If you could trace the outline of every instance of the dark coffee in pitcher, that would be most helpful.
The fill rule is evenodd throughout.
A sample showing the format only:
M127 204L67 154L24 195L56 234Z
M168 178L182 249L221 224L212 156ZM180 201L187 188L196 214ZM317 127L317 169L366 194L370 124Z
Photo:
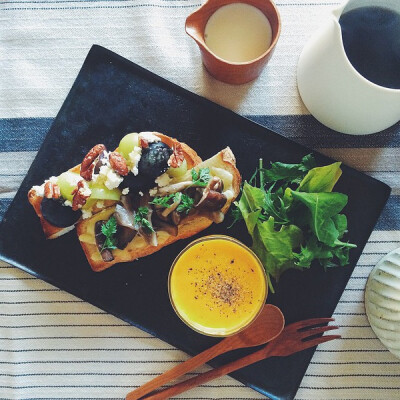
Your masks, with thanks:
M350 62L359 73L368 80L380 86L396 89L400 89L400 14L386 8L378 7L362 7L343 13L338 22L341 26L343 43L346 54Z

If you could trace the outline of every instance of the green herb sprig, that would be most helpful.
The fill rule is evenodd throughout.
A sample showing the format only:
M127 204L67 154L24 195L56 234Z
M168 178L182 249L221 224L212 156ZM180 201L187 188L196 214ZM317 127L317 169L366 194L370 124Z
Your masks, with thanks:
M176 210L177 212L182 213L188 214L193 207L194 205L194 199L187 195L183 193L181 193L181 201Z
M234 203L233 215L234 223L243 219L253 240L252 249L262 261L268 275L278 280L282 273L290 268L301 269L309 268L314 260L324 267L343 266L349 264L349 252L355 245L345 241L344 237L347 232L347 217L341 213L347 202L347 195L332 191L342 172L339 162L316 168L313 155L306 155L299 164L272 163L269 168L264 168L262 160L249 182L244 183L240 199ZM269 279L270 289L274 290Z
M178 192L173 194L172 194L161 197L156 197L149 203L162 207L166 208L170 208L175 201L181 201L176 209L179 213L184 213L188 214L191 209L193 208L194 204L194 199L184 193Z
M102 234L105 236L105 240L102 247L101 252L107 249L108 249L112 250L117 248L116 245L117 240L115 236L117 229L117 222L114 216L110 217L108 221L104 223L101 227Z
M192 178L193 184L191 185L195 186L206 187L211 178L209 168L200 168L198 172L193 168L191 171Z
M155 232L154 229L148 219L148 215L149 211L148 207L142 206L143 207L139 207L135 214L135 224L142 228L149 233L154 232Z

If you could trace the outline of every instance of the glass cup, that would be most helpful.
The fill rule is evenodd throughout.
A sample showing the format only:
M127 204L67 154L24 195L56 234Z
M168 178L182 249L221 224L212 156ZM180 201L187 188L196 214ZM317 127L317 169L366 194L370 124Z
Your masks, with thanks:
M169 297L173 308L178 316L184 323L197 332L210 336L230 336L246 328L257 318L265 303L268 291L267 278L263 265L256 255L246 246L236 239L223 235L212 235L195 240L182 250L174 261L169 272L168 283Z

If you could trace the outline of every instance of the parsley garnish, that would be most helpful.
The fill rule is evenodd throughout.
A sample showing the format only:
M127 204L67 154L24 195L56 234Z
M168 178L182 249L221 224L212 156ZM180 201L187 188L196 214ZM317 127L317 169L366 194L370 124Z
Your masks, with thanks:
M103 235L105 236L105 240L101 250L101 252L107 249L111 250L116 249L116 242L117 240L114 235L116 234L117 228L117 223L115 217L112 216L108 221L101 226L101 230Z
M176 211L180 213L184 213L188 214L194 204L194 199L187 195L178 191L177 193L172 194L162 197L156 197L149 203L156 205L166 208L170 208L175 201L180 201L179 205L177 206Z
M155 232L151 224L147 218L148 216L149 209L146 207L139 207L135 214L135 223L140 226L146 230L150 232Z
M176 210L176 211L180 213L184 213L188 214L190 210L191 210L194 204L194 199L193 199L187 195L182 193L181 196L181 201Z
M149 203L151 204L158 205L165 208L169 208L172 205L176 198L177 193L173 194L172 194L161 197L156 197ZM172 202L169 200L173 199L173 201Z
M208 183L211 178L209 168L200 168L198 172L193 168L191 172L193 183L192 185L203 187L207 186Z

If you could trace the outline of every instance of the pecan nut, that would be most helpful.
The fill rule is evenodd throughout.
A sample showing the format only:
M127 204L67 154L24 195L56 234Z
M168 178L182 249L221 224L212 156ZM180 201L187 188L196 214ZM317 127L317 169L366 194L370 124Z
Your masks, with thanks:
M61 194L60 193L60 189L58 185L57 184L50 181L47 181L44 186L44 196L47 198L52 199L50 198L56 199L60 198Z
M168 161L168 165L173 168L177 168L180 167L185 159L183 149L181 144L179 143L178 143L173 146L173 152L170 157Z
M125 160L123 156L120 154L116 152L111 152L109 155L109 160L111 168L117 173L122 176L124 176L128 175L129 171Z
M102 144L97 144L89 151L83 160L81 164L80 172L80 176L87 181L89 181L92 179L92 175L94 167L94 164L93 164L95 160L99 155L102 151L106 150L106 147Z
M86 191L85 182L82 180L80 180L77 185L77 187L73 190L72 194L73 196L72 205L72 209L75 211L82 208L86 203L86 199L90 197L90 193L85 193Z

